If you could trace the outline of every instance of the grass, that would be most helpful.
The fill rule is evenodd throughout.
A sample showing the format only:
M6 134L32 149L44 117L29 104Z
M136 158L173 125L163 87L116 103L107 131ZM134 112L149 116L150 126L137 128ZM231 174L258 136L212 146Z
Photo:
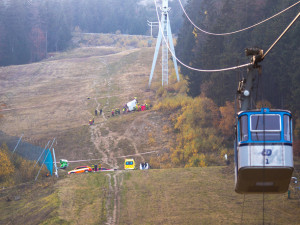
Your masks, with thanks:
M244 200L244 196L234 192L234 177L230 167L208 167L202 168L168 169L141 171L124 171L117 175L118 186L122 178L120 209L119 214L119 224L262 224L262 195L246 195ZM0 195L0 217L2 223L25 224L104 224L108 215L112 215L114 203L113 196L109 197L109 182L114 185L113 174L109 177L101 173L88 173L69 176L55 183L50 180L18 187L11 190L1 190ZM300 209L299 200L293 192L291 198L287 200L287 194L265 195L265 224L298 224ZM22 196L19 201L6 201L7 196L11 198L18 195Z
M134 149L134 147L133 147L131 142L127 139L122 139L118 142L117 147L122 151L123 155L129 155L133 153Z
M103 224L106 220L106 216L107 212L106 207L106 202L108 198L108 178L105 174L97 173L90 173L88 174L76 174L58 182L58 189L59 197L61 202L59 214L60 218L73 224Z
M5 189L0 191L0 216L1 220L0 224L87 224L103 224L106 222L107 214L106 204L108 197L108 178L105 174L99 173L90 173L88 174L77 174L61 179L57 182L53 182L52 180L45 180L38 183L30 183L26 185L22 185L15 187L12 189ZM20 200L15 200L15 196L19 196ZM12 200L7 201L8 198Z
M121 51L121 49L119 49L112 47L100 47L96 48L92 47L87 47L80 49L76 48L69 51L58 54L47 60L55 60L69 58L67 59L74 58L85 58L97 56L103 56L113 54L115 54Z
M0 193L1 198L0 203L0 212L1 224L43 224L45 221L45 224L50 224L46 221L56 220L54 221L60 221L60 224L65 224L65 220L58 219L58 214L59 202L58 195L51 180L48 180L37 183L30 183L18 186L11 189L3 190ZM16 196L19 196L19 200L16 200ZM7 201L8 198L11 201Z
M175 137L164 135L162 127L170 125L163 115L154 111L132 113L120 116L110 117L110 110L117 107L121 109L122 105L137 96L140 101L151 100L156 93L144 91L148 82L154 48L131 49L111 48L89 48L83 47L64 53L59 53L52 58L38 63L0 68L3 78L0 83L1 89L7 95L0 98L11 108L44 105L39 107L13 111L5 114L1 125L2 129L11 135L18 135L22 131L26 136L40 141L42 147L51 136L58 138L55 147L57 160L62 159L73 160L103 157L100 148L116 157L122 154L134 154L133 142L140 153L152 150L168 149L168 142ZM241 215L244 196L234 193L234 176L221 167L210 167L208 168L197 168L139 171L125 171L116 174L121 196L120 212L117 212L119 224L241 224ZM61 177L57 183L43 182L7 191L0 191L0 213L1 223L26 224L106 224L108 217L113 215L114 195L109 189L109 184L116 185L112 173L109 177L102 173L93 173L70 176L62 174L66 171L60 170ZM286 194L265 196L265 220L267 224L298 224L299 204L293 192L289 201ZM247 195L244 204L244 212L242 224L262 224L262 195ZM95 127L88 126L88 121L93 115L98 103L105 113L106 121L98 116ZM99 144L98 150L91 140L91 131L93 127L104 139ZM161 86L161 71L158 64L152 85ZM5 197L21 195L21 200L7 202ZM108 34L103 42L107 44L118 39L111 40ZM117 164L123 169L124 158L117 160ZM95 35L93 41L98 43L99 36ZM142 157L134 157L137 163ZM150 156L144 155L145 161ZM73 163L70 168L76 167Z
M90 126L87 125L83 126L77 127L60 132L57 136L57 144L54 149L59 149L56 154L57 154L57 159L64 158L67 154L68 156L68 160L73 160L85 158L90 155L92 155L97 154L95 148L94 144L91 141L89 130L89 127ZM72 151L69 150L72 149Z
M78 47L79 46L87 46L91 45L100 46L104 45L105 46L118 46L121 48L128 48L143 47L147 46L148 42L148 40L155 40L152 38L148 37L140 35L141 36L136 36L112 34L86 34L76 33L77 32L73 33L73 45Z
M121 111L121 115L116 116L111 119L108 123L107 125L110 131L119 133L120 135L124 133L128 127L136 117L136 116L135 112L123 115Z
M225 172L224 167L210 167L208 168L167 169L163 170L135 171L130 171L131 176L124 178L124 184L122 188L122 204L121 209L120 224L262 224L262 195L245 195L243 220L242 217L243 195L234 193L234 176ZM277 195L265 195L265 224L299 224L298 216L300 212L299 200L295 199L287 200L287 194L281 194Z
M103 136L107 136L109 133L109 131L105 128L100 128L101 134Z

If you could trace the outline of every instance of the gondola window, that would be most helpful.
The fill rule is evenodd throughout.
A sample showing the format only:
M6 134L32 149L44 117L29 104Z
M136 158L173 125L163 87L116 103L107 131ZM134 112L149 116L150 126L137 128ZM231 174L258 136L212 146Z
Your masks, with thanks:
M244 116L241 116L239 123L240 123L240 141L248 141L248 116L246 115L242 115Z
M290 123L291 125L290 117L288 115L284 115L284 140L289 141L291 141L291 128Z
M251 115L250 120L251 118L251 124L250 122L251 128L250 127L251 132L251 137L252 141L279 141L281 140L280 133L281 135L281 130L280 115L273 115L270 114L266 115Z

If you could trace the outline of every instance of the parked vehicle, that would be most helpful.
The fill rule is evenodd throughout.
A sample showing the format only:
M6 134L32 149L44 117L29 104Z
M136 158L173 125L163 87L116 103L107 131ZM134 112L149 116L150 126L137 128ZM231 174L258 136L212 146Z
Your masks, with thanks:
M92 172L92 168L88 166L81 166L77 167L73 170L69 171L68 174L80 173L87 172Z
M125 159L124 165L124 169L127 170L131 170L135 169L135 163L134 159Z
M146 170L150 169L150 167L149 163L145 162L146 163L140 163L140 170Z

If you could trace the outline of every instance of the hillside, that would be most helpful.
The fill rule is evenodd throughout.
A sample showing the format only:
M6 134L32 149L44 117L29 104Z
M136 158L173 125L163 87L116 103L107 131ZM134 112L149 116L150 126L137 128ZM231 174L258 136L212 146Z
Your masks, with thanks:
M76 160L94 158L102 158L102 163L114 168L118 168L117 161L112 161L112 156L116 157L131 154L153 150L160 150L166 141L162 136L161 125L167 122L161 121L162 115L147 112L133 113L111 118L111 109L122 108L125 103L137 97L141 104L145 102L151 103L155 94L153 91L146 91L153 52L153 48L132 48L100 46L92 47L83 46L66 53L53 54L49 59L39 63L18 66L0 67L1 89L1 102L6 105L0 129L8 135L19 136L24 133L24 140L36 145L43 146L50 139L56 137L56 143L55 148L58 159L65 158L71 161ZM104 111L102 115L95 116L95 126L88 126L89 120L93 118L95 109ZM149 135L155 138L157 144L147 147ZM140 160L145 160L141 155Z
M186 11L190 18L198 27L210 32L219 33L225 33L239 30L258 23L272 16L296 2L297 5L279 16L267 22L246 31L230 35L219 36L211 35L207 35L194 27L187 18L184 18L183 26L178 34L178 38L176 48L177 57L193 68L210 69L224 68L239 65L250 62L250 58L246 57L244 49L256 47L262 49L265 53L300 11L298 1L284 0L256 0L250 1L230 0L221 0L217 1L205 0L201 1L195 0L190 0L186 6ZM299 48L300 24L298 19L282 37L274 46L265 58L260 64L262 67L261 76L255 78L253 91L255 95L254 99L256 103L260 101L266 101L270 102L273 108L282 108L287 109L293 112L294 122L299 118L300 107L299 100L299 75L298 62L300 61L298 51ZM224 105L226 101L232 101L235 97L237 87L241 77L247 78L247 74L246 69L220 72L204 73L199 77L199 72L182 67L181 73L188 79L189 94L194 97L204 95L212 99L217 105ZM204 11L208 13L200 13Z
M194 168L142 171L136 171L133 173L125 173L124 186L122 190L123 199L121 206L120 224L263 224L263 195L256 194L252 195L241 195L234 192L234 176L232 172L233 168L223 167L209 167L207 168ZM299 224L299 214L300 210L298 197L294 192L291 200L287 200L287 194L273 195L264 195L264 224Z
M92 42L79 42L81 47L66 52L51 54L48 59L38 63L16 66L0 67L0 103L6 107L0 112L3 116L0 121L1 131L10 136L19 136L24 133L24 140L32 144L42 147L51 139L56 137L55 149L57 159L78 160L101 159L83 164L101 163L103 167L119 169L114 172L81 174L69 176L64 169L59 171L60 178L44 178L35 183L31 182L17 186L1 189L0 194L0 224L262 224L262 195L249 195L245 196L234 193L233 166L223 167L156 169L145 171L122 171L124 155L133 155L137 163L150 160L151 155L141 154L151 151L162 153L169 150L169 141L175 138L169 133L164 132L163 127L171 127L170 122L163 113L152 109L144 112L137 112L111 117L111 109L120 108L127 102L135 97L142 103L147 102L155 105L156 91L160 85L160 66L157 67L151 91L147 87L154 48L133 45L129 36L127 41L130 45L110 46L106 45L90 46ZM298 224L300 209L299 197L292 190L291 199L287 199L287 194L273 195L265 195L265 224ZM96 123L90 127L87 122L94 117ZM84 163L71 163L68 170L73 168ZM104 111L102 115L94 115L95 109ZM144 42L136 37L139 44Z
M299 224L299 198L293 190L291 194L291 199L287 199L287 194L271 195L241 195L234 192L234 177L232 172L233 168L219 167L210 167L206 168L166 169L143 171L120 171L107 174L100 173L80 174L63 178L58 181L45 181L34 184L29 184L6 190L0 191L0 218L1 224L56 224L263 224L263 216L265 224Z
M25 64L34 62L38 62L46 58L49 52L64 51L69 48L73 31L80 31L88 33L116 33L140 35L150 35L150 28L147 24L147 20L152 21L157 21L154 1L144 0L130 0L124 1L120 0L106 1L90 0L82 1L76 0L72 1L66 0L55 1L51 0L38 0L34 1L28 0L2 0L0 3L0 28L1 32L0 43L0 66ZM170 0L169 5L172 9L170 13L171 23L173 34L177 33L182 22L182 12L178 3ZM156 36L158 30L156 26L152 32ZM182 0L183 5L187 0Z

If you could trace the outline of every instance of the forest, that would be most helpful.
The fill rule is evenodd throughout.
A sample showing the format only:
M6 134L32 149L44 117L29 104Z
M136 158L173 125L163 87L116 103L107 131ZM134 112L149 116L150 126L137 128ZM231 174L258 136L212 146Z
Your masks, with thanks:
M90 0L86 1L74 0L38 0L34 1L24 0L0 1L0 65L23 64L41 60L46 57L48 52L62 51L68 48L72 37L72 32L76 29L89 33L112 33L119 32L129 34L137 34L150 35L146 20L156 21L154 6L132 0L121 1L117 0L109 1ZM174 136L170 141L170 151L164 154L161 160L165 161L164 165L171 167L181 167L219 165L225 153L232 156L232 149L234 133L234 121L236 92L239 80L247 75L246 68L224 72L207 73L194 71L181 66L180 71L184 79L178 84L173 83L166 89L158 89L157 94L158 103L154 108L167 114L173 125L171 130L167 127L163 128L166 134L170 134ZM250 62L250 58L245 55L245 48L257 47L266 51L298 13L300 8L300 4L273 19L251 29L231 35L223 36L208 35L195 28L183 14L178 1L170 1L169 6L173 9L170 15L172 30L178 36L175 48L177 57L186 64L195 68L208 69L219 69L244 64ZM297 21L270 52L261 64L263 69L256 82L256 88L253 93L258 107L265 106L290 110L293 114L294 126L294 151L300 157L300 88L299 64L300 58L299 47L300 23ZM238 30L250 26L270 17L298 1L287 0L189 0L185 6L185 10L191 19L198 26L207 31L217 33L224 33Z
M124 1L120 0L16 0L0 0L0 66L23 64L39 61L45 58L49 52L62 51L70 48L70 41L72 37L72 33L75 29L87 33L116 33L142 35L150 35L150 28L147 24L147 20L152 21L157 21L155 9L153 1L129 0ZM171 14L173 32L177 33L182 21L180 6L177 2L173 1L168 4L172 9L172 16Z
M175 95L162 91L160 95L163 99L155 108L165 113L170 113L169 118L173 125L175 141L171 141L170 152L163 154L161 159L167 167L181 167L218 165L224 161L224 154L233 157L232 146L234 135L234 116L238 109L236 98L238 83L241 79L247 77L247 68L222 72L199 72L181 66L180 70L185 80L187 96L180 94L178 88L168 87L176 91ZM189 20L184 16L183 24L178 34L177 44L175 48L176 56L187 65L199 69L218 69L236 66L250 62L250 58L245 55L245 48L259 48L265 51L269 48L299 12L300 5L297 5L289 10L273 19L251 29L238 33L224 36L218 35L209 35L195 28ZM265 107L287 109L293 113L294 127L294 150L295 156L299 156L300 150L300 104L299 48L300 22L296 22L273 48L261 64L262 70L258 72L253 91L254 108ZM212 33L227 33L245 28L268 18L292 5L298 1L260 0L249 1L229 0L191 0L186 4L185 9L189 17L199 28ZM169 133L167 127L165 133Z
M257 47L266 51L294 18L299 11L299 4L279 16L249 30L234 34L225 36L218 36L208 35L198 30L185 18L178 36L176 51L177 56L186 64L195 68L210 69L216 69L229 67L239 65L250 62L250 59L245 56L245 48ZM274 108L285 108L290 110L298 115L300 112L299 96L300 92L300 79L298 65L300 56L299 49L300 23L297 21L275 46L262 63L262 73L259 80L256 95L257 101L266 100L270 102ZM198 26L209 32L222 33L234 31L244 28L257 23L277 13L298 1L280 0L260 0L250 1L228 0L216 1L200 0L190 0L186 6L186 11L189 16ZM235 97L237 87L239 79L246 75L246 70L242 69L233 71L209 73L203 73L190 70L181 66L181 72L188 79L189 95L193 97L203 95L212 99L218 105L224 105L226 101L232 101Z

